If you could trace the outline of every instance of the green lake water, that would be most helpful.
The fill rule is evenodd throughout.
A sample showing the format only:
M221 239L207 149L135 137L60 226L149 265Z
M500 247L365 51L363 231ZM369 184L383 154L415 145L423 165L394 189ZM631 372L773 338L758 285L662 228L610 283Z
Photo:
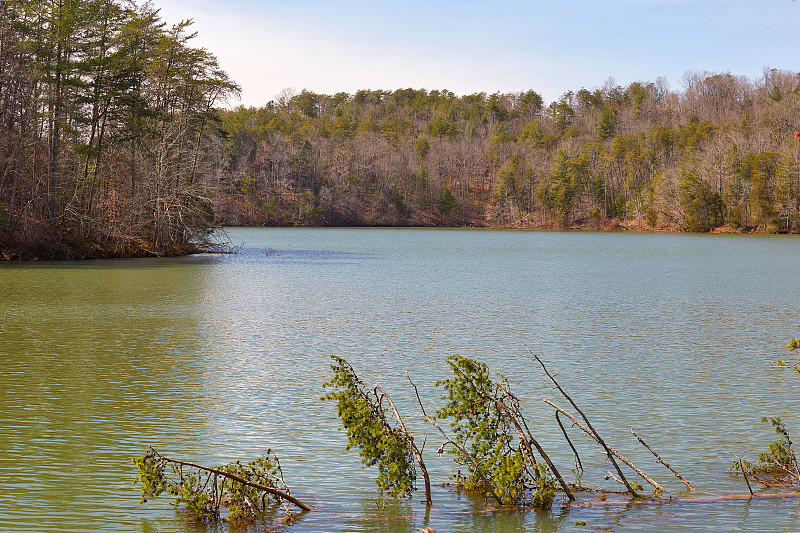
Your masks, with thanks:
M442 486L454 465L448 457L436 457L437 433L422 421L404 371L411 373L429 410L437 408L441 394L433 382L448 376L445 358L453 353L480 359L509 379L542 443L562 470L568 472L573 459L543 398L563 404L527 354L526 346L543 358L609 443L676 493L684 487L629 435L630 426L701 491L722 495L747 492L742 480L727 471L736 455L751 460L776 437L759 418L781 415L792 433L800 436L800 382L791 371L770 370L769 360L789 357L786 341L800 335L800 238L788 237L385 229L234 229L228 236L243 248L235 255L176 258L0 265L0 531L130 531L139 532L228 531L228 526L207 527L186 522L165 500L140 504L130 457L143 454L149 444L172 456L212 463L253 459L270 448L278 454L293 494L317 508L290 527L263 523L251 531L411 532L427 526L443 532L702 530L800 531L800 500L793 498L677 504L554 507L551 513L500 509ZM365 381L383 384L403 412L411 429L426 441L426 460L435 483L433 508L427 515L418 494L408 501L383 498L375 492L372 470L361 470L356 450L346 451L333 404L319 401L331 354L346 357ZM584 483L612 487L603 477L610 467L596 446L576 430L571 433L585 463Z

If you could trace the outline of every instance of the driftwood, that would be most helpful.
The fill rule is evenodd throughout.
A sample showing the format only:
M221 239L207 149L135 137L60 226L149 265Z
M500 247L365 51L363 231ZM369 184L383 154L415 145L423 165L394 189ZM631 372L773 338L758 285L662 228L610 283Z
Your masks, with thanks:
M572 399L563 389L556 380L554 376L548 371L543 361L526 346L528 352L541 367L546 375L559 391L570 403L581 416L591 432L590 435L605 449L607 456L617 471L623 483L633 497L638 496L633 486L628 482L621 469L614 458L614 453L612 450L597 433L584 413ZM569 415L571 419L576 422L575 418ZM565 415L569 414L562 410Z
M585 426L573 415L548 400L543 401L572 420L572 422L597 442L601 444L608 453L619 459L633 470L650 484L657 490L661 492L669 492L662 486L616 450L604 443L601 443L601 440L593 430ZM620 481L627 487L630 485L624 481Z
M645 447L654 455L658 462L659 462L665 466L680 480L685 484L690 491L696 490L694 486L689 482L678 472L669 464L661 458L659 454L654 451L632 428L629 428L631 432L644 447ZM748 487L749 489L749 482Z

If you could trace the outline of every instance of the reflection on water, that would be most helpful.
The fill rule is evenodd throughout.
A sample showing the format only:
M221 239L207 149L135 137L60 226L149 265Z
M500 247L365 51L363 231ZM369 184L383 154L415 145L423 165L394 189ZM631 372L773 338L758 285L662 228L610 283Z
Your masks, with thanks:
M187 353L201 354L196 321L190 313L180 312L198 293L199 286L187 281L195 274L184 269L145 268L135 262L97 263L97 268L54 268L50 265L15 265L1 270L3 310L0 362L3 368L0 402L3 430L0 434L0 471L5 482L0 497L0 526L16 530L86 530L91 528L129 530L139 527L138 508L129 500L137 495L130 483L132 479L129 457L139 453L148 443L186 449L184 442L196 442L201 433L195 418L202 413L205 401L196 370L199 360L186 358Z
M798 530L798 500L555 508L551 513L498 509L442 486L454 465L447 456L436 458L437 434L422 421L404 371L413 375L428 409L435 410L442 392L433 383L447 375L446 356L454 353L483 360L510 379L542 443L566 473L573 459L541 398L557 399L527 355L524 344L541 355L609 442L676 492L684 488L629 435L630 426L699 488L724 495L745 489L726 469L735 455L752 458L774 438L759 417L776 414L797 428L800 386L790 375L770 371L767 362L783 355L787 338L800 335L797 238L420 230L231 230L232 241L246 243L239 255L173 259L0 265L0 479L0 531L229 531L185 522L164 500L139 505L129 456L142 454L149 443L171 455L218 463L255 458L270 448L277 452L292 491L320 511L305 514L289 531L415 531L425 526L441 531L565 531L589 529L713 529ZM411 430L427 440L426 461L436 484L429 514L417 499L395 501L376 494L372 472L360 469L356 451L346 452L333 405L319 401L331 354L347 357L366 382L381 383L392 395ZM586 468L584 483L603 486L608 465L599 451L580 431L571 433ZM278 523L250 528L254 531L288 530Z

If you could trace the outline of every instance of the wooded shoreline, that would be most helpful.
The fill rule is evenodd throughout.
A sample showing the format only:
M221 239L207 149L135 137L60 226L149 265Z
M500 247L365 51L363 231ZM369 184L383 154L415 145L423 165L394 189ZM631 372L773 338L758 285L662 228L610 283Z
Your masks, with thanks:
M0 232L0 261L8 262L113 259L156 257L176 257L207 253L224 253L230 251L224 246L203 246L191 243L187 243L167 249L153 250L146 241L138 240L118 241L108 240L88 241L75 238L75 235L68 232L54 232L46 226L41 226L39 235L28 241L14 240L14 237ZM602 220L579 221L564 227L505 226L446 226L442 225L420 226L392 226L382 225L360 226L313 226L317 228L432 228L540 231L577 231L623 233L685 233L674 227L640 227L633 221L612 220ZM708 234L764 234L754 227L748 230L724 226L712 229ZM299 226L226 226L236 228L297 227Z
M59 5L31 0L8 0L0 3L0 259L42 259L181 255L209 248L208 234L219 226L294 227L457 227L768 233L800 233L800 74L766 67L762 76L753 79L728 73L687 72L676 91L662 78L619 86L611 78L601 87L568 91L549 105L535 90L457 95L449 91L424 89L368 90L330 95L287 89L261 107L233 107L240 90L208 50L192 47L191 20L166 25L155 6L115 0L90 0Z

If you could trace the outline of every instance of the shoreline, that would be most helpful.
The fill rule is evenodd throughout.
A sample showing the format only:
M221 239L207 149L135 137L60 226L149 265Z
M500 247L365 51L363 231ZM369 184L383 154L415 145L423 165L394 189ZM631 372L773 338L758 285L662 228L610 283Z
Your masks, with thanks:
M178 257L196 254L215 253L219 251L191 243L184 243L156 249L152 244L138 238L118 239L109 238L89 240L78 238L73 234L49 230L37 232L36 238L26 241L12 235L0 233L0 262L72 261L77 260L150 258L159 257ZM320 229L329 228L352 229L473 229L496 230L601 232L606 233L655 233L690 234L789 235L793 233L769 233L758 228L732 228L728 226L717 227L707 232L693 233L682 231L675 226L652 227L638 224L634 221L622 221L611 219L576 222L565 225L483 225L479 226L433 225L420 226L390 225L314 226L282 225L251 226L247 225L227 225L223 227L260 229L275 228L299 228Z
M6 232L0 232L0 262L22 262L141 258L150 257L176 257L211 251L193 243L177 243L172 245L157 247L143 239L131 237L127 238L100 236L93 239L87 238L66 230L55 228L36 227L30 230L28 239Z

